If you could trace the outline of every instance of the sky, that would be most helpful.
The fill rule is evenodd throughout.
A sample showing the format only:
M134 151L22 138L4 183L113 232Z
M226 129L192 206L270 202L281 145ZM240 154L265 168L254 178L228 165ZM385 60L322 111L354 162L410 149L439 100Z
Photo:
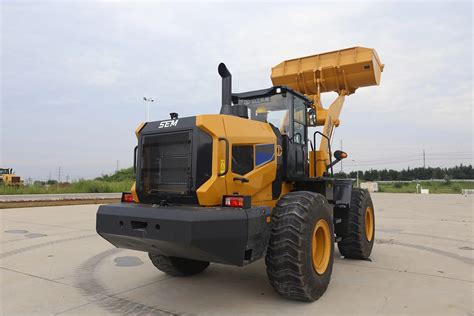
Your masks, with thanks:
M361 88L347 98L341 115L341 125L335 131L333 148L339 148L341 140L343 148L349 155L343 165L344 171L389 168L398 169L423 166L423 149L426 156L426 166L444 167L473 163L473 65L472 2L466 2L232 2L132 2L56 1L5 1L1 2L1 51L0 166L14 168L20 176L37 180L57 179L61 167L61 180L96 177L133 164L134 130L147 116L143 96L155 99L150 108L151 120L167 119L170 112L178 112L180 117L219 112L220 105L220 80L216 65L225 61L233 76L233 91L240 92L271 87L270 68L287 59L356 46L375 48L385 66L380 86ZM329 105L335 94L323 96L323 104Z

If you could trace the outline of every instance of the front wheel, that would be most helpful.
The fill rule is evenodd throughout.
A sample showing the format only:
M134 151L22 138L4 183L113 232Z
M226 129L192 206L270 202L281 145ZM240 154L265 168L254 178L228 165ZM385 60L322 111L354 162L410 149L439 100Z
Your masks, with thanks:
M169 257L162 255L154 253L149 253L149 257L155 267L156 267L161 271L169 275L174 276L189 276L200 273L208 267L210 263L208 262L184 258L174 257Z
M329 204L325 197L316 193L304 191L290 192L280 199L272 213L272 229L266 257L267 274L273 288L281 295L290 299L306 301L315 301L326 291L331 277L333 264L334 242L333 223Z

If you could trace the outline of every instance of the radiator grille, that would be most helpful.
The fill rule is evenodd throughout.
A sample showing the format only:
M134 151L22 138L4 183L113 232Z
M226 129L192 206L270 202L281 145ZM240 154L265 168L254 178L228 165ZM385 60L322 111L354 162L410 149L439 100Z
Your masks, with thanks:
M149 195L168 193L183 195L189 194L192 184L192 151L191 147L192 131L181 131L179 132L162 134L148 135L144 137L142 150L141 177L142 193Z

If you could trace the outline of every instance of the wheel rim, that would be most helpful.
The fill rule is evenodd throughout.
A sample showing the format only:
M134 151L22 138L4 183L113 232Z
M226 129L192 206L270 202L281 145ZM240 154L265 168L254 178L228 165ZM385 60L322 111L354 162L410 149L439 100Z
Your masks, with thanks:
M370 206L366 208L365 213L365 230L366 238L369 242L372 240L373 236L373 210Z
M317 274L323 274L326 270L328 266L331 254L331 238L329 226L326 220L320 219L316 224L313 231L312 240L312 259L313 267Z

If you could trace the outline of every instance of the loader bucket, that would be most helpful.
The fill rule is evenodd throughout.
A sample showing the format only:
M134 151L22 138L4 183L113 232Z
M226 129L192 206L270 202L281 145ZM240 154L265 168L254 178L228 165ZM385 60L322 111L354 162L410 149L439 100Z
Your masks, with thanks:
M272 68L271 78L274 85L287 86L307 95L313 95L318 94L318 84L319 86L319 93L330 92L336 92L340 94L344 91L348 94L354 93L357 88L376 85L380 83L381 73L384 67L374 49L359 47L355 47L346 49L314 55L285 61Z

